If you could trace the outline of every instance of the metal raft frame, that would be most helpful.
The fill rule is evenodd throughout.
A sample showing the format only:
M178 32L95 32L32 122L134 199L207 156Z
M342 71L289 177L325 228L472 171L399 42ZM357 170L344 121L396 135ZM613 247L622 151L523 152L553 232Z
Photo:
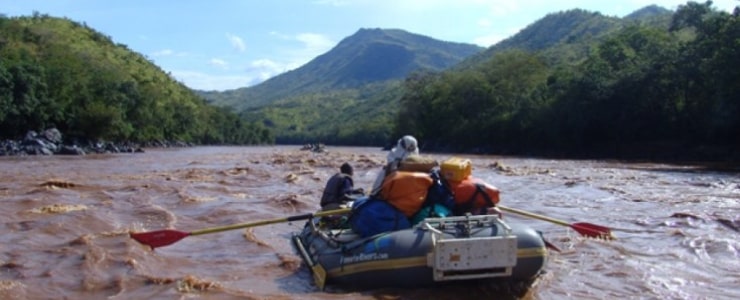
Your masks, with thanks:
M444 281L511 276L513 268L517 263L517 236L512 234L512 229L498 217L487 215L465 216L438 218L428 218L418 225L421 228L432 232L433 247L431 252L427 254L427 265L432 268L435 281ZM469 236L471 229L495 226L496 223L503 229L498 236L482 237L473 237ZM459 238L445 238L445 233L440 230L446 228L459 228L465 236Z

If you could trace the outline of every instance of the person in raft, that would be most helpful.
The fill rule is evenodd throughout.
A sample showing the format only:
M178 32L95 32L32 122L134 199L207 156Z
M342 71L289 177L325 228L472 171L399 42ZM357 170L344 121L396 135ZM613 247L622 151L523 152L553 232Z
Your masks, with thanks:
M363 195L365 191L361 188L354 189L353 174L353 169L351 165L346 162L340 166L340 171L331 177L327 182L323 192L320 204L323 210L332 210L341 208L341 206L351 200L355 199L359 195Z
M412 155L419 155L418 142L412 135L406 135L399 139L396 146L391 149L387 156L387 160L386 164L378 175L372 187L371 195L375 195L379 192L385 177L389 174L398 169L400 162Z

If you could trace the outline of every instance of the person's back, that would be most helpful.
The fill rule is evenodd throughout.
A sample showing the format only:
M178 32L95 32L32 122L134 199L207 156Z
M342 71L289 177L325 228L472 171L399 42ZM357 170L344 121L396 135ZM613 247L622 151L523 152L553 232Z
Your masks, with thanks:
M328 180L323 192L320 204L323 210L339 209L343 203L344 204L351 199L350 195L363 192L359 189L354 189L354 183L352 177L353 173L353 169L348 163L344 163L340 168L340 172L335 174Z

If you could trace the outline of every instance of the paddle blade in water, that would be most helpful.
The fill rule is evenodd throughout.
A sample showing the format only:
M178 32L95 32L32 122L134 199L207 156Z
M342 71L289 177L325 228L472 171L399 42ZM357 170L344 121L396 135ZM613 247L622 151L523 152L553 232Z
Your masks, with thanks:
M190 235L190 233L181 231L173 230L156 230L158 231L135 233L130 233L130 237L142 244L150 246L153 249L160 247L166 246L174 243Z
M609 240L613 240L616 238L612 234L610 228L594 224L580 222L582 223L575 223L569 226L579 233L584 236L603 239Z

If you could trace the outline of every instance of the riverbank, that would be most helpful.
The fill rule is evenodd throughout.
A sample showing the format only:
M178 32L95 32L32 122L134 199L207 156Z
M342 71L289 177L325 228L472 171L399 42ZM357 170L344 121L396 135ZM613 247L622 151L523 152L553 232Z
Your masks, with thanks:
M51 128L38 133L34 131L28 131L24 138L20 140L0 140L0 156L54 155L83 155L95 153L142 153L144 148L150 148L189 147L194 145L183 142L155 141L141 144L132 142L121 142L78 140L65 141L61 132L55 128Z

